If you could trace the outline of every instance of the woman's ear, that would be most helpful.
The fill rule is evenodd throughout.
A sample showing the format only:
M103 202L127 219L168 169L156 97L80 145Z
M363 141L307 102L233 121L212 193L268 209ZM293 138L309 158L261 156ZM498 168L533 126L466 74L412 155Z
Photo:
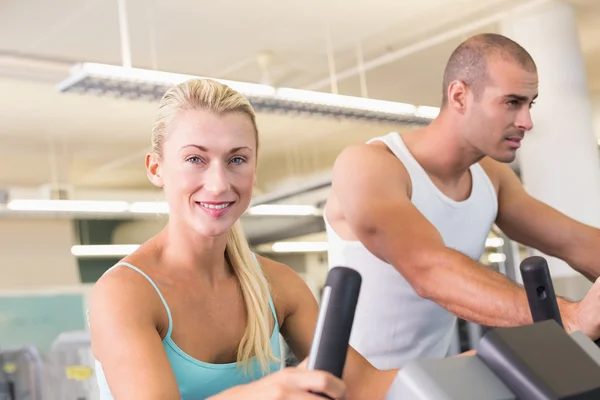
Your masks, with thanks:
M148 177L151 183L158 187L162 188L164 185L161 174L161 170L160 157L154 153L151 152L146 155L145 162Z

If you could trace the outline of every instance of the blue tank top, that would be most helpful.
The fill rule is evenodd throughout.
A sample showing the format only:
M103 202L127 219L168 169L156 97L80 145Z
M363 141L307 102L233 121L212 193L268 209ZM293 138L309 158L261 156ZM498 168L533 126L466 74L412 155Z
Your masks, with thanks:
M146 278L155 289L166 309L168 315L169 325L167 333L162 342L176 379L180 394L182 400L202 400L233 387L251 382L264 377L259 363L254 357L250 360L252 368L246 371L235 363L219 364L212 364L200 361L187 354L172 340L171 335L173 324L170 310L163 296L157 286L150 277L138 268L126 262L120 262L111 268L112 269L120 265L126 266L138 272ZM269 301L274 320L274 328L270 340L272 351L275 357L281 361L281 350L279 338L279 325L273 302L270 297ZM113 400L100 362L95 360L95 370L100 392L100 400ZM276 372L282 368L282 363L271 362L270 373Z

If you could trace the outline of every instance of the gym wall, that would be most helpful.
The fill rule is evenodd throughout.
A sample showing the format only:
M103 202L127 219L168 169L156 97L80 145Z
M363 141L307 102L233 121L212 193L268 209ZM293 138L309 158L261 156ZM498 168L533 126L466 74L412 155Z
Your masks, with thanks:
M80 281L77 263L70 250L74 242L74 230L72 221L65 219L35 219L6 219L0 220L0 282L0 291L5 290L33 289L79 285Z

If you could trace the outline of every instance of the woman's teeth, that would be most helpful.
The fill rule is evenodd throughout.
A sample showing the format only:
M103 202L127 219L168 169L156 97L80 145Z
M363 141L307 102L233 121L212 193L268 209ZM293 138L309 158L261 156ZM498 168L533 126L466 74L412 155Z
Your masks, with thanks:
M208 204L200 202L199 204L203 207L205 208L212 209L223 209L229 206L232 203L213 204Z

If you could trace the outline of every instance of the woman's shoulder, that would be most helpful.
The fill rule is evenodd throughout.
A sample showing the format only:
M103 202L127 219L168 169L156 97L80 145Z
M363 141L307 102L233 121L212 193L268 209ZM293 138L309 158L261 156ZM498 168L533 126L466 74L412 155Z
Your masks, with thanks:
M110 292L118 290L137 290L142 289L146 286L152 287L153 281L151 277L152 273L150 271L151 267L147 255L141 252L136 251L120 260L111 266L96 282L93 287L93 291L100 292ZM146 282L145 286L140 284Z
M117 262L102 275L93 286L90 297L89 306L90 318L102 315L102 319L111 317L107 316L124 313L142 318L149 318L155 321L160 316L161 304L160 298L157 294L157 288L149 274L148 265L143 255L132 254Z
M293 269L289 266L285 264L260 255L255 255L270 285L273 300L277 309L281 309L284 315L288 315L293 312L297 307L298 298L297 293L305 290L307 286L302 277Z
M297 272L289 266L285 264L261 255L256 254L256 258L268 281L277 288L281 286L288 286L303 280Z

